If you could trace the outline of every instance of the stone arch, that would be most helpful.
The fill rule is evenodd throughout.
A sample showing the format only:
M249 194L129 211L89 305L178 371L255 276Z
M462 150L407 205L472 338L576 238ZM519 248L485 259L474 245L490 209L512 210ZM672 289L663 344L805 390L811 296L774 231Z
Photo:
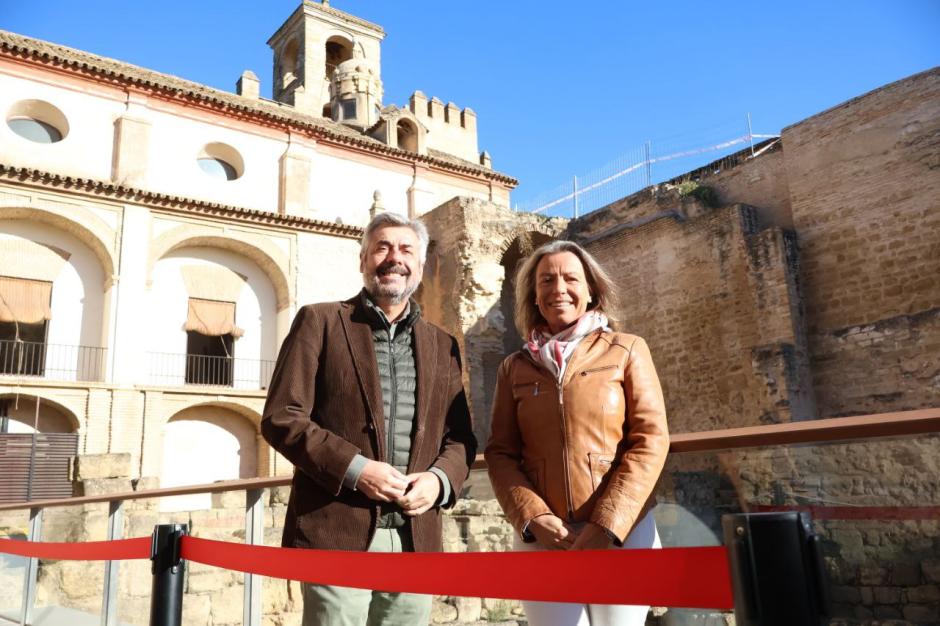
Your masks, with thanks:
M499 257L502 258L512 246L518 243L527 247L526 255L539 246L550 240L557 239L563 230L562 226L548 222L518 225L505 235L497 248Z
M284 45L280 53L278 60L279 77L281 89L285 89L297 78L299 71L299 44L298 39L294 37Z
M3 209L2 220L21 220L49 225L61 230L73 236L89 248L100 263L105 280L102 291L108 291L113 284L116 270L116 262L113 250L115 237L115 232L99 218L82 207L69 206L67 210L53 205L42 207L28 207L18 206L8 207L0 205Z
M41 412L43 406L50 408L67 422L68 432L80 433L82 423L75 408L62 403L60 398L53 398L49 392L31 389L29 393L0 392L0 402L9 402L8 411L13 412L13 407L18 404L20 414L24 411L31 415L34 410L36 400L39 400ZM62 432L58 429L46 431L41 427L39 432ZM41 414L40 423L44 420Z
M172 251L186 247L209 247L230 251L253 261L269 279L274 289L276 297L276 308L279 312L289 307L293 300L287 270L289 262L285 254L269 242L254 237L238 239L222 234L218 230L188 225L183 225L166 232L152 242L148 264L147 276L150 281L156 262Z
M554 239L554 235L536 230L523 230L516 230L502 245L499 261L504 271L500 297L500 307L503 317L506 322L502 338L503 348L507 354L518 349L521 345L522 340L515 327L515 276L519 263L542 245Z
M325 74L328 80L332 77L332 71L341 63L352 58L354 49L357 45L355 38L345 32L335 31L328 34L324 44L325 64ZM362 52L361 44L358 46Z
M165 420L161 429L162 442L160 480L162 488L254 477L264 473L266 466L266 447L261 445L259 433L260 414L248 407L234 402L204 401L197 400L182 407L177 407ZM203 509L211 506L212 498L207 493L170 499L161 503L161 510Z
M404 150L417 153L419 152L419 131L417 126L412 120L405 118L401 118L397 120L395 129L396 137L396 143L398 148Z
M173 405L168 413L162 419L163 426L175 416L183 412L194 408L203 407L216 407L226 409L238 414L250 421L255 427L256 431L260 433L261 413L257 410L246 404L230 401L206 400L203 398L194 398L191 402L181 405Z

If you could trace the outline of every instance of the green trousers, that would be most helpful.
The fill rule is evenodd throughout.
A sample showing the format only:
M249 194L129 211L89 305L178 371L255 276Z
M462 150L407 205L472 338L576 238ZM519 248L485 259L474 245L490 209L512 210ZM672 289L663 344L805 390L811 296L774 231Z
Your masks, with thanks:
M318 585L303 583L304 603L303 626L426 626L430 618L432 596L406 593L390 593L334 586ZM407 529L377 529L375 536L368 549L369 552L400 552L413 550Z

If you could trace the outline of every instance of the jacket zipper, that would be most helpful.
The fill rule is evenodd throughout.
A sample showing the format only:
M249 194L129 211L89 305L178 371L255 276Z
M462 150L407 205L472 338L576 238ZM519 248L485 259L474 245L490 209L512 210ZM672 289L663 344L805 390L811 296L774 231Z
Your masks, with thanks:
M589 374L610 369L613 369L619 366L616 364L609 364L611 365L602 366L580 371L579 374L581 377L586 376Z
M395 365L393 339L391 329L387 329L388 337L390 388L391 395L389 413L387 455L386 462L394 466L395 462L394 453L395 420L397 416L397 386L396 382L397 374Z
M558 407L561 426L563 461L564 485L568 519L569 522L574 522L574 510L570 483L569 458L568 451L566 422L564 412L563 383L552 378L558 393ZM523 353L535 364L537 368L542 367L528 351L523 349ZM609 369L605 366L597 369ZM591 371L595 370L587 370L584 372Z
M568 509L568 521L573 523L574 519L573 503L571 495L568 452L566 422L564 411L563 388L561 383L557 383L558 395L558 406L561 425L562 442L563 464L565 491L566 501Z

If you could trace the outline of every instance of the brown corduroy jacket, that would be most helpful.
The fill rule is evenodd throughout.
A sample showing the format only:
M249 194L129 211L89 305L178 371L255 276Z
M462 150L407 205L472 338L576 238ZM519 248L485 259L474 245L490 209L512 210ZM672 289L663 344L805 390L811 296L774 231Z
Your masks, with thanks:
M320 549L366 550L374 533L379 513L379 503L341 485L348 466L356 454L386 462L386 438L383 401L371 329L358 295L347 301L309 305L300 309L280 351L264 409L261 427L263 437L295 467L281 545ZM459 493L475 454L476 444L462 382L459 348L452 336L419 318L412 327L417 377L415 425L408 468L409 474L437 467L447 475L454 494ZM441 518L438 506L410 521L415 551L441 551Z

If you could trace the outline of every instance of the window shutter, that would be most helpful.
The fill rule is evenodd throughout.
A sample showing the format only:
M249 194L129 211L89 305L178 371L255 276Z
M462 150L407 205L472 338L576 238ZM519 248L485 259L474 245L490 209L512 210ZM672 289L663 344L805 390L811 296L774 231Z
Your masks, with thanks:
M235 303L193 298L189 298L188 314L185 326L185 331L193 331L208 336L221 336L230 334L237 338L242 336L244 331L235 325Z
M51 294L52 286L51 282L5 277L0 276L0 322L12 322L26 324L36 324L51 319Z

